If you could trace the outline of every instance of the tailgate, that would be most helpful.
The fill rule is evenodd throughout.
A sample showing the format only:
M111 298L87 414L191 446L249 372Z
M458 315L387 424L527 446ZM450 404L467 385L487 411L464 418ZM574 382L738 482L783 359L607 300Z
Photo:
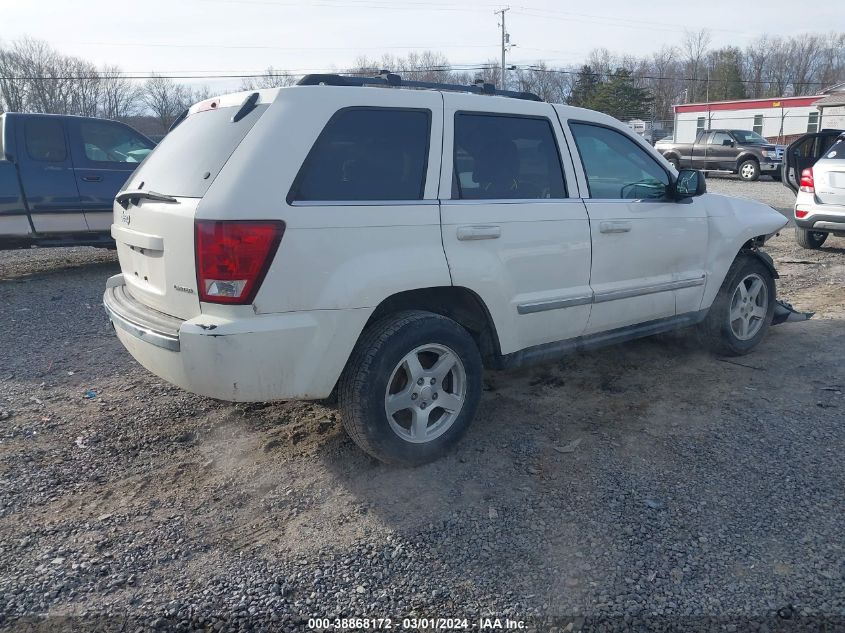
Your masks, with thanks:
M215 97L192 107L181 122L172 129L131 176L119 195L136 190L147 194L125 200L125 207L115 201L112 235L116 241L120 264L128 292L139 302L165 314L187 320L201 314L196 278L194 221L197 207L220 171L266 109L277 91L261 91Z
M200 305L197 291L194 252L194 217L200 198L177 198L178 203L166 203L141 199L135 204L128 204L127 209L116 203L112 236L115 240L120 264L128 291L138 301L162 313L184 319L190 319L200 314Z
M840 136L817 162L813 167L814 183L816 196L822 204L845 205L845 136Z
M814 170L814 175L816 195L820 202L824 204L845 205L845 160L831 160L818 163Z

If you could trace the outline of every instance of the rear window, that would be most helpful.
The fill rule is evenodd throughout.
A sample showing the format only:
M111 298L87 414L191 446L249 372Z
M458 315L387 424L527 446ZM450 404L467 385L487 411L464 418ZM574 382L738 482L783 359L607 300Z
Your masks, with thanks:
M25 121L25 142L28 155L35 161L52 162L64 162L67 157L67 151L64 134L64 127L61 121L56 119L40 118L35 118Z
M829 148L823 156L823 158L837 160L845 160L845 137L839 137L837 141Z
M267 108L267 103L258 106L237 122L232 121L233 115L238 111L238 107L231 107L194 113L185 119L163 139L142 163L127 185L127 189L140 188L178 197L202 198L233 152Z

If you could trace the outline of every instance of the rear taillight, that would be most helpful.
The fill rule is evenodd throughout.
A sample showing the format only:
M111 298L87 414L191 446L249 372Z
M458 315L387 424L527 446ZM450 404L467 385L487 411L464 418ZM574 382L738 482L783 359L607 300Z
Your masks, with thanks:
M801 174L800 185L800 191L810 193L814 193L814 179L812 167L803 170Z
M196 220L195 225L195 246L197 277L200 300L205 302L229 304L248 304L252 302L265 276L284 233L285 225L283 221L230 221Z
M796 208L794 212L796 218L801 219L806 217L809 213L809 211L805 209Z

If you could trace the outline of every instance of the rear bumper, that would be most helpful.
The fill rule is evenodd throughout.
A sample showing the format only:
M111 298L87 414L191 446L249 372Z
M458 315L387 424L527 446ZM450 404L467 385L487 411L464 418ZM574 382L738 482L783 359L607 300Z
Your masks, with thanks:
M795 225L804 229L835 232L845 232L845 205L816 204L812 194L800 193L796 201L795 208L808 211L808 215L803 218L794 218ZM805 197L810 197L814 200L806 203L801 200Z
M329 396L369 316L373 309L322 310L264 315L232 320L203 315L184 321L157 312L136 301L126 290L120 274L109 280L104 297L104 305L120 341L136 360L155 375L188 391L201 395L229 401L261 401L295 399L317 399Z

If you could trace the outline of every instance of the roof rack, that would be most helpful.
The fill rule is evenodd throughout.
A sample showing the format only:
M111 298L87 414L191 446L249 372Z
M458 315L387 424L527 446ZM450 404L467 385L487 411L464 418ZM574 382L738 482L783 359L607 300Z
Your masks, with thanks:
M298 81L296 85L305 86L319 85L342 86L373 86L400 87L474 93L482 95L493 95L535 101L543 101L540 97L534 93L503 90L499 90L492 84L479 81L472 85L466 85L408 80L402 79L399 75L383 70L378 76L370 77L347 76L336 74L307 74Z

